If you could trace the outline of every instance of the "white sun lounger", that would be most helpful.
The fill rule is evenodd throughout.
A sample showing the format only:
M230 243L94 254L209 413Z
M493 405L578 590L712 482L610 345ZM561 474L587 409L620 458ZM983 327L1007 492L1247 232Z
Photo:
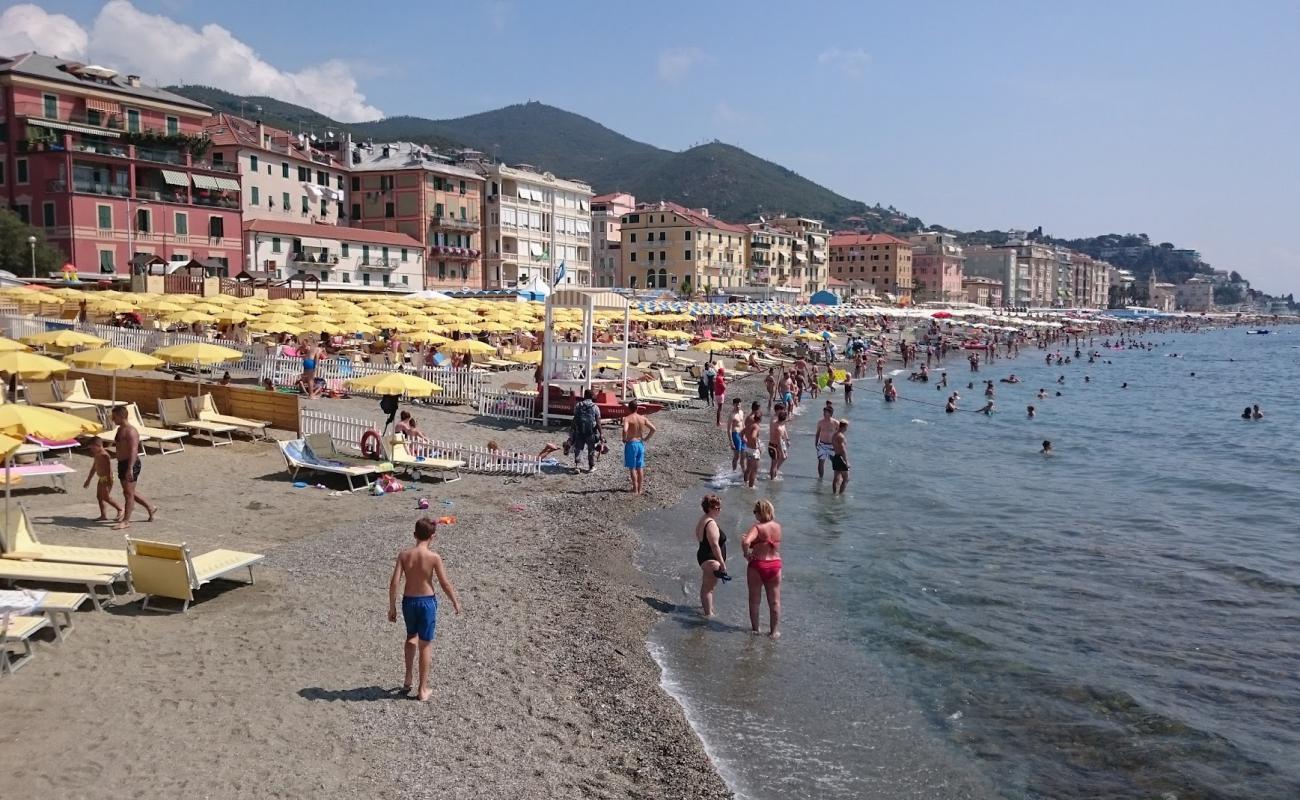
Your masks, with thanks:
M440 473L444 482L455 482L463 477L461 470L466 466L466 462L461 460L437 457L424 457L411 454L404 437L400 434L395 434L389 440L390 460L395 468L403 470L417 481L425 474Z
M271 423L266 421L247 419L220 413L211 394L206 392L197 401L191 400L191 409L199 420L234 426L235 428L257 440L269 439L267 429Z
M348 483L349 491L353 492L358 488L365 488L369 486L374 476L379 473L378 464L370 467L345 464L338 462L327 462L309 455L305 450L302 438L277 443L286 461L287 467L291 474L291 478L296 480L301 471L339 475L345 477ZM363 484L359 487L354 485L354 479L360 479Z
M182 601L181 611L185 613L193 599L193 593L204 585L245 568L249 571L249 585L254 583L252 565L264 559L264 555L223 549L215 550L199 556L192 556L186 544L173 544L134 539L127 536L127 550L136 590L146 596L142 609L148 609L150 601L156 597L166 597Z
M29 517L21 504L14 504L9 509L7 529L0 533L0 558L12 560L53 562L114 567L124 567L128 565L125 548L119 549L54 545L43 544L38 540Z
M84 586L96 608L103 610L102 599L117 599L113 587L115 583L128 580L128 569L124 567L33 561L21 561L9 559L0 559L0 581L25 581L70 584ZM98 592L100 588L108 590L105 595Z
M50 625L50 620L44 616L26 616L0 613L0 675L14 672L28 662L35 655L30 642L31 635ZM9 645L16 642L22 646L22 651L15 656L10 656Z
M197 440L206 437L212 447L233 444L233 432L237 430L235 426L213 422L200 420L193 416L186 398L158 399L159 416L164 426L181 430L193 435ZM225 436L220 440L218 436Z

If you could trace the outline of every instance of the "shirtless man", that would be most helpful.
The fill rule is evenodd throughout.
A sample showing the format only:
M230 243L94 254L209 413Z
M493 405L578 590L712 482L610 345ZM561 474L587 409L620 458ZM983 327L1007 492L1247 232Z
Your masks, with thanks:
M435 576L445 594L451 599L455 613L459 615L461 608L457 593L447 577L441 556L430 549L431 541L436 532L436 521L426 517L417 522L414 530L415 544L399 552L389 584L389 605L387 617L390 623L396 622L399 583L404 579L401 608L406 628L406 637L403 648L405 672L403 690L409 694L412 688L413 662L418 654L418 701L429 700L428 676L431 662L431 645L435 635L438 602L432 585Z
M136 494L136 485L142 466L139 456L140 443L139 432L129 423L126 406L119 405L112 409L111 418L116 427L115 442L115 450L118 478L122 487L124 501L121 517L113 530L129 529L132 511L137 503L147 511L150 523L154 520L156 509L142 496Z
M640 496L644 489L645 446L656 431L656 427L643 415L638 412L638 403L635 399L627 402L629 413L622 419L622 438L624 445L624 457L625 467L629 469L633 493Z
M849 420L839 420L836 431L832 438L833 454L831 458L833 473L832 490L833 494L843 494L847 484L851 467L848 459L846 434L849 424Z
M844 393L844 398L846 405L853 406L853 395L854 379L852 373L846 372L844 380L841 383Z
M733 453L732 462L732 470L736 471L739 467L741 457L744 449L740 431L744 424L744 416L741 406L742 402L741 398L732 398L732 413L729 419L727 431Z
M761 427L762 413L761 409L754 411L745 419L741 434L745 450L743 456L743 474L746 484L752 489L755 485L761 454L759 447L759 439Z
M819 479L824 478L824 470L825 462L830 459L833 454L832 440L837 428L836 421L833 416L833 408L828 404L823 410L822 417L817 424L814 433L814 441L817 458L818 475Z
M876 374L877 380L884 381L884 369L885 361L883 356L878 356L876 360Z
M768 440L768 454L771 462L768 479L773 480L777 478L778 472L788 453L789 442L788 438L787 423L788 416L784 405L778 403L775 407L775 416L769 427Z
M765 387L767 394L767 408L771 409L775 401L776 394L777 382L774 371L775 367L769 367L764 380Z

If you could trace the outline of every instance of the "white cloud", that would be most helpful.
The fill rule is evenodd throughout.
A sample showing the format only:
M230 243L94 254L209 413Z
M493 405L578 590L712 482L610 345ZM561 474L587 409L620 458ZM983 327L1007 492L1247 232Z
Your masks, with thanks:
M857 79L862 78L871 60L870 55L863 49L842 50L836 46L821 52L818 56L818 63L836 68L848 78Z
M70 59L82 59L86 54L89 38L86 31L73 19L61 14L52 14L35 5L21 4L10 7L0 14L0 56L11 56L34 51Z
M33 5L17 6L6 11L0 22L0 52L18 52L33 49L66 57L86 58L121 71L140 74L148 81L162 83L182 82L209 85L239 94L264 95L305 106L342 121L361 121L383 117L381 110L367 103L349 64L334 58L293 72L282 70L259 57L253 49L220 25L208 24L197 30L164 16L144 13L125 0L109 0L100 11L88 33L68 17L47 14ZM37 46L14 49L9 44L28 36ZM80 41L80 53L71 53Z
M658 55L658 72L661 79L671 82L675 82L684 78L696 65L704 60L704 54L698 47L684 47L671 50L663 51Z

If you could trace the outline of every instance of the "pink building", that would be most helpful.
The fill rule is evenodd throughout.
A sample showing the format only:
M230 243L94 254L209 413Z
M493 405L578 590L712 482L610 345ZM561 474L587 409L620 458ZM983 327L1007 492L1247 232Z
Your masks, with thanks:
M139 261L155 256L176 264L195 259L208 265L214 274L236 274L242 270L240 187L234 169L204 161L211 142L203 134L203 124L211 108L178 95L142 85L137 76L120 76L111 69L31 53L0 60L0 115L5 136L0 137L0 194L22 219L44 229L47 240L61 249L82 275L128 274L133 257Z
M591 201L592 227L592 261L593 285L600 287L615 287L624 286L621 231L621 216L636 210L635 196L627 193L616 192L593 197Z
M965 299L963 287L963 253L953 234L941 232L924 232L911 236L913 262L914 298L918 301L961 301Z

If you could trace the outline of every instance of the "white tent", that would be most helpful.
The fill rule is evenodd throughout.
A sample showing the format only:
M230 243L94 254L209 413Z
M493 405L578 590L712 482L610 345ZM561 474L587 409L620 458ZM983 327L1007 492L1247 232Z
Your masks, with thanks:
M534 299L540 299L545 298L550 295L552 290L540 274L534 274L529 281L521 283L516 287L516 291L523 293L531 293Z
M448 300L453 299L448 295L431 289L428 289L406 295L404 299L429 300Z

